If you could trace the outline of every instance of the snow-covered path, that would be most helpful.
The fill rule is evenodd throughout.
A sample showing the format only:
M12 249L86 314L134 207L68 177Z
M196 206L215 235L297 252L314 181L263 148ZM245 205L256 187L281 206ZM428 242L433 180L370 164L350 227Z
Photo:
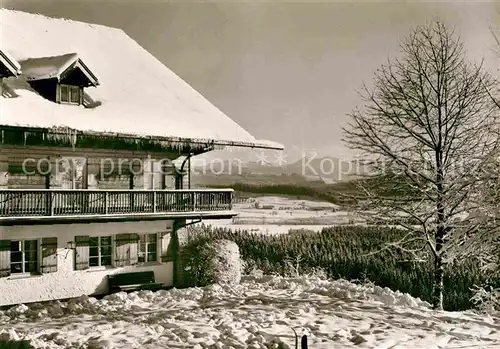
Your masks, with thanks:
M265 348L276 336L294 348L293 326L299 334L309 334L309 348L395 348L500 348L500 318L482 316L472 313L433 312L425 302L400 293L377 287L355 285L346 281L330 281L306 278L287 279L278 277L246 277L241 285L231 287L214 285L204 288L150 292L122 293L108 296L101 300L85 297L73 301L26 307L22 305L0 314L0 339L32 339L34 348Z

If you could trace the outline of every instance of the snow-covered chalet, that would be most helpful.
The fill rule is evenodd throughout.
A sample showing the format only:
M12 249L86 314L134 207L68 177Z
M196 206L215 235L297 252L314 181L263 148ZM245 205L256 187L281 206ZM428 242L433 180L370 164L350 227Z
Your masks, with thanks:
M228 147L244 147L282 150L281 144L258 140L225 115L120 29L15 11L0 8L0 306L109 293L112 286L127 290L128 284L147 283L175 286L178 238L176 232L188 224L202 220L230 218L236 215L232 208L232 189L191 189L189 178L189 158L216 149Z

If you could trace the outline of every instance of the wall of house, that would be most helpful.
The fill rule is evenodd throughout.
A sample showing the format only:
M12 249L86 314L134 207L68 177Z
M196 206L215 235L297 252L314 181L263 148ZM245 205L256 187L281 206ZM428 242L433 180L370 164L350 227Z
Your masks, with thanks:
M8 188L15 189L44 189L45 187L46 180L44 176L36 175L28 175L20 173L11 173L6 175L7 179L6 181Z
M157 282L162 282L169 286L173 285L173 265L171 253L171 238L172 220L117 223L103 223L15 226L0 226L0 240L27 240L57 237L56 259L57 263L57 271L38 275L12 275L0 278L0 306L75 297L83 295L94 295L107 293L107 275L134 270L154 270ZM130 189L130 174L113 173L103 177L99 172L108 170L102 166L103 161L108 164L119 159L148 159L148 154L141 152L134 152L107 150L15 146L0 145L0 188L44 189L49 182L51 188L71 188L76 182L68 178L67 173L52 173L48 176L37 174L38 169L33 165L42 162L47 163L46 158L50 157L52 161L60 161L61 157L77 158L82 157L88 159L86 171L77 173L79 183L76 188L86 187L90 189ZM158 250L159 261L141 265L108 268L98 267L79 271L75 271L75 261L76 251L74 247L75 236L105 236L130 233L159 233ZM160 189L164 186L168 189L175 189L175 180L173 175L168 175L163 178L159 160L143 161L142 167L133 178L134 189ZM177 158L181 154L156 154L156 159ZM23 167L26 159L30 159L31 167ZM0 264L2 264L2 249L6 247L0 244ZM38 258L41 260L41 251ZM44 167L43 172L48 173Z
M162 221L151 221L75 224L44 225L32 226L0 226L0 240L40 239L44 238L57 237L57 271L39 275L12 274L6 277L0 277L0 306L24 303L44 301L76 297L83 295L93 295L104 294L108 293L107 276L116 273L134 271L154 270L156 282L162 282L169 286L173 285L173 264L167 256L170 252L171 234L173 222L164 220ZM130 233L158 233L158 262L153 262L140 265L121 267L91 267L85 270L75 271L75 251L73 243L76 236L86 235L91 236L105 236ZM42 255L39 251L39 261Z
M23 189L41 189L45 188L46 180L45 176L34 174L29 175L22 173L9 173L6 171L1 171L1 163L0 165L0 188ZM87 183L88 189L117 189L128 190L130 186L130 179L129 175L117 174L101 178L95 174L91 173L87 175ZM156 169L153 171L145 169L143 173L135 175L133 184L135 189L154 189L158 190L162 188L163 183L161 170ZM72 188L72 181L64 176L59 176L59 178L51 181L51 187L56 188ZM165 189L175 189L175 178L171 175L165 175ZM78 177L76 183L76 188L81 188L83 179ZM184 188L187 188L187 176L184 177Z
M52 173L50 183L51 188L66 188L71 187L72 182L65 166L66 162L61 159L88 159L83 161L88 163L87 171L84 175L81 168L77 170L78 185L83 182L90 189L129 189L130 185L129 169L133 169L134 177L134 189L161 189L164 181L167 189L175 189L174 175L166 175L165 182L162 178L160 163L160 159L168 159L172 160L178 158L181 154L166 153L158 154L149 154L145 152L89 149L75 149L60 147L44 147L1 145L0 150L0 188L21 188L32 189L45 187L45 177L37 173L41 164L41 170L46 173L47 157L51 158L51 169L57 169L60 173ZM132 164L127 163L127 159L132 161Z
M8 188L9 173L8 172L8 157L7 153L4 153L0 152L0 189L4 188Z

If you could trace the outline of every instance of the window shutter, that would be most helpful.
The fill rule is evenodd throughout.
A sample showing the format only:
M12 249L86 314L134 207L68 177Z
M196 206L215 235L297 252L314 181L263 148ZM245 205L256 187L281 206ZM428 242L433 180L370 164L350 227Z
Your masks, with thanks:
M0 240L0 277L6 277L10 275L10 269L11 271L10 262L10 257L11 241L9 240Z
M75 236L75 270L84 270L89 268L89 236Z
M138 253L139 239L139 235L137 234L130 234L131 238L130 243L130 265L136 265L138 262Z
M138 234L118 234L115 238L115 265L119 267L129 265L133 265L138 263L138 241L139 239Z
M156 262L162 262L162 258L163 248L163 234L161 233L157 233L155 234L156 252Z
M130 234L118 234L115 238L115 267L122 267L128 265L130 262L129 254L130 246L131 239Z
M41 272L46 273L57 272L57 240L56 236L51 238L42 238L42 259Z
M163 263L173 261L171 248L172 240L172 235L171 233L167 231L168 232L163 232L158 234L159 236L159 243L160 249L159 260ZM166 236L170 236L170 238L166 238Z

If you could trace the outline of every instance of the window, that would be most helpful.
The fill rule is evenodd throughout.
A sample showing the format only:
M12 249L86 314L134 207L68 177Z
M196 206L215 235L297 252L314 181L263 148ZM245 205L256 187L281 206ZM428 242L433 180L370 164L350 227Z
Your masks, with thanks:
M27 273L39 274L52 273L57 272L57 237L47 237L40 239L18 240L0 240L0 277L6 277L12 274L29 274Z
M10 270L11 274L20 273L34 273L38 272L38 240L25 240L23 241L11 241L10 256Z
M89 267L102 266L112 266L112 242L111 236L102 236L100 237L89 237Z
M86 159L81 157L61 157L62 175L62 184L63 188L74 189L82 189L84 180L85 173ZM65 199L68 200L76 199L76 197L69 196Z
M157 261L157 234L140 234L139 247L138 262L142 263L146 262L150 262Z
M76 104L80 104L80 87L76 86L64 85L60 85L60 102L63 103Z
M77 104L79 104L80 100L80 91L78 87L70 89L70 103Z
M62 102L69 103L69 86L63 85L61 85L60 88L60 101Z
M139 263L154 262L159 262L157 248L159 243L157 233L147 234L127 233L125 234L118 234L113 237L109 236L75 236L75 270L84 270L90 267L109 266L118 267L131 266ZM1 258L0 261L0 274L2 270L1 267Z

